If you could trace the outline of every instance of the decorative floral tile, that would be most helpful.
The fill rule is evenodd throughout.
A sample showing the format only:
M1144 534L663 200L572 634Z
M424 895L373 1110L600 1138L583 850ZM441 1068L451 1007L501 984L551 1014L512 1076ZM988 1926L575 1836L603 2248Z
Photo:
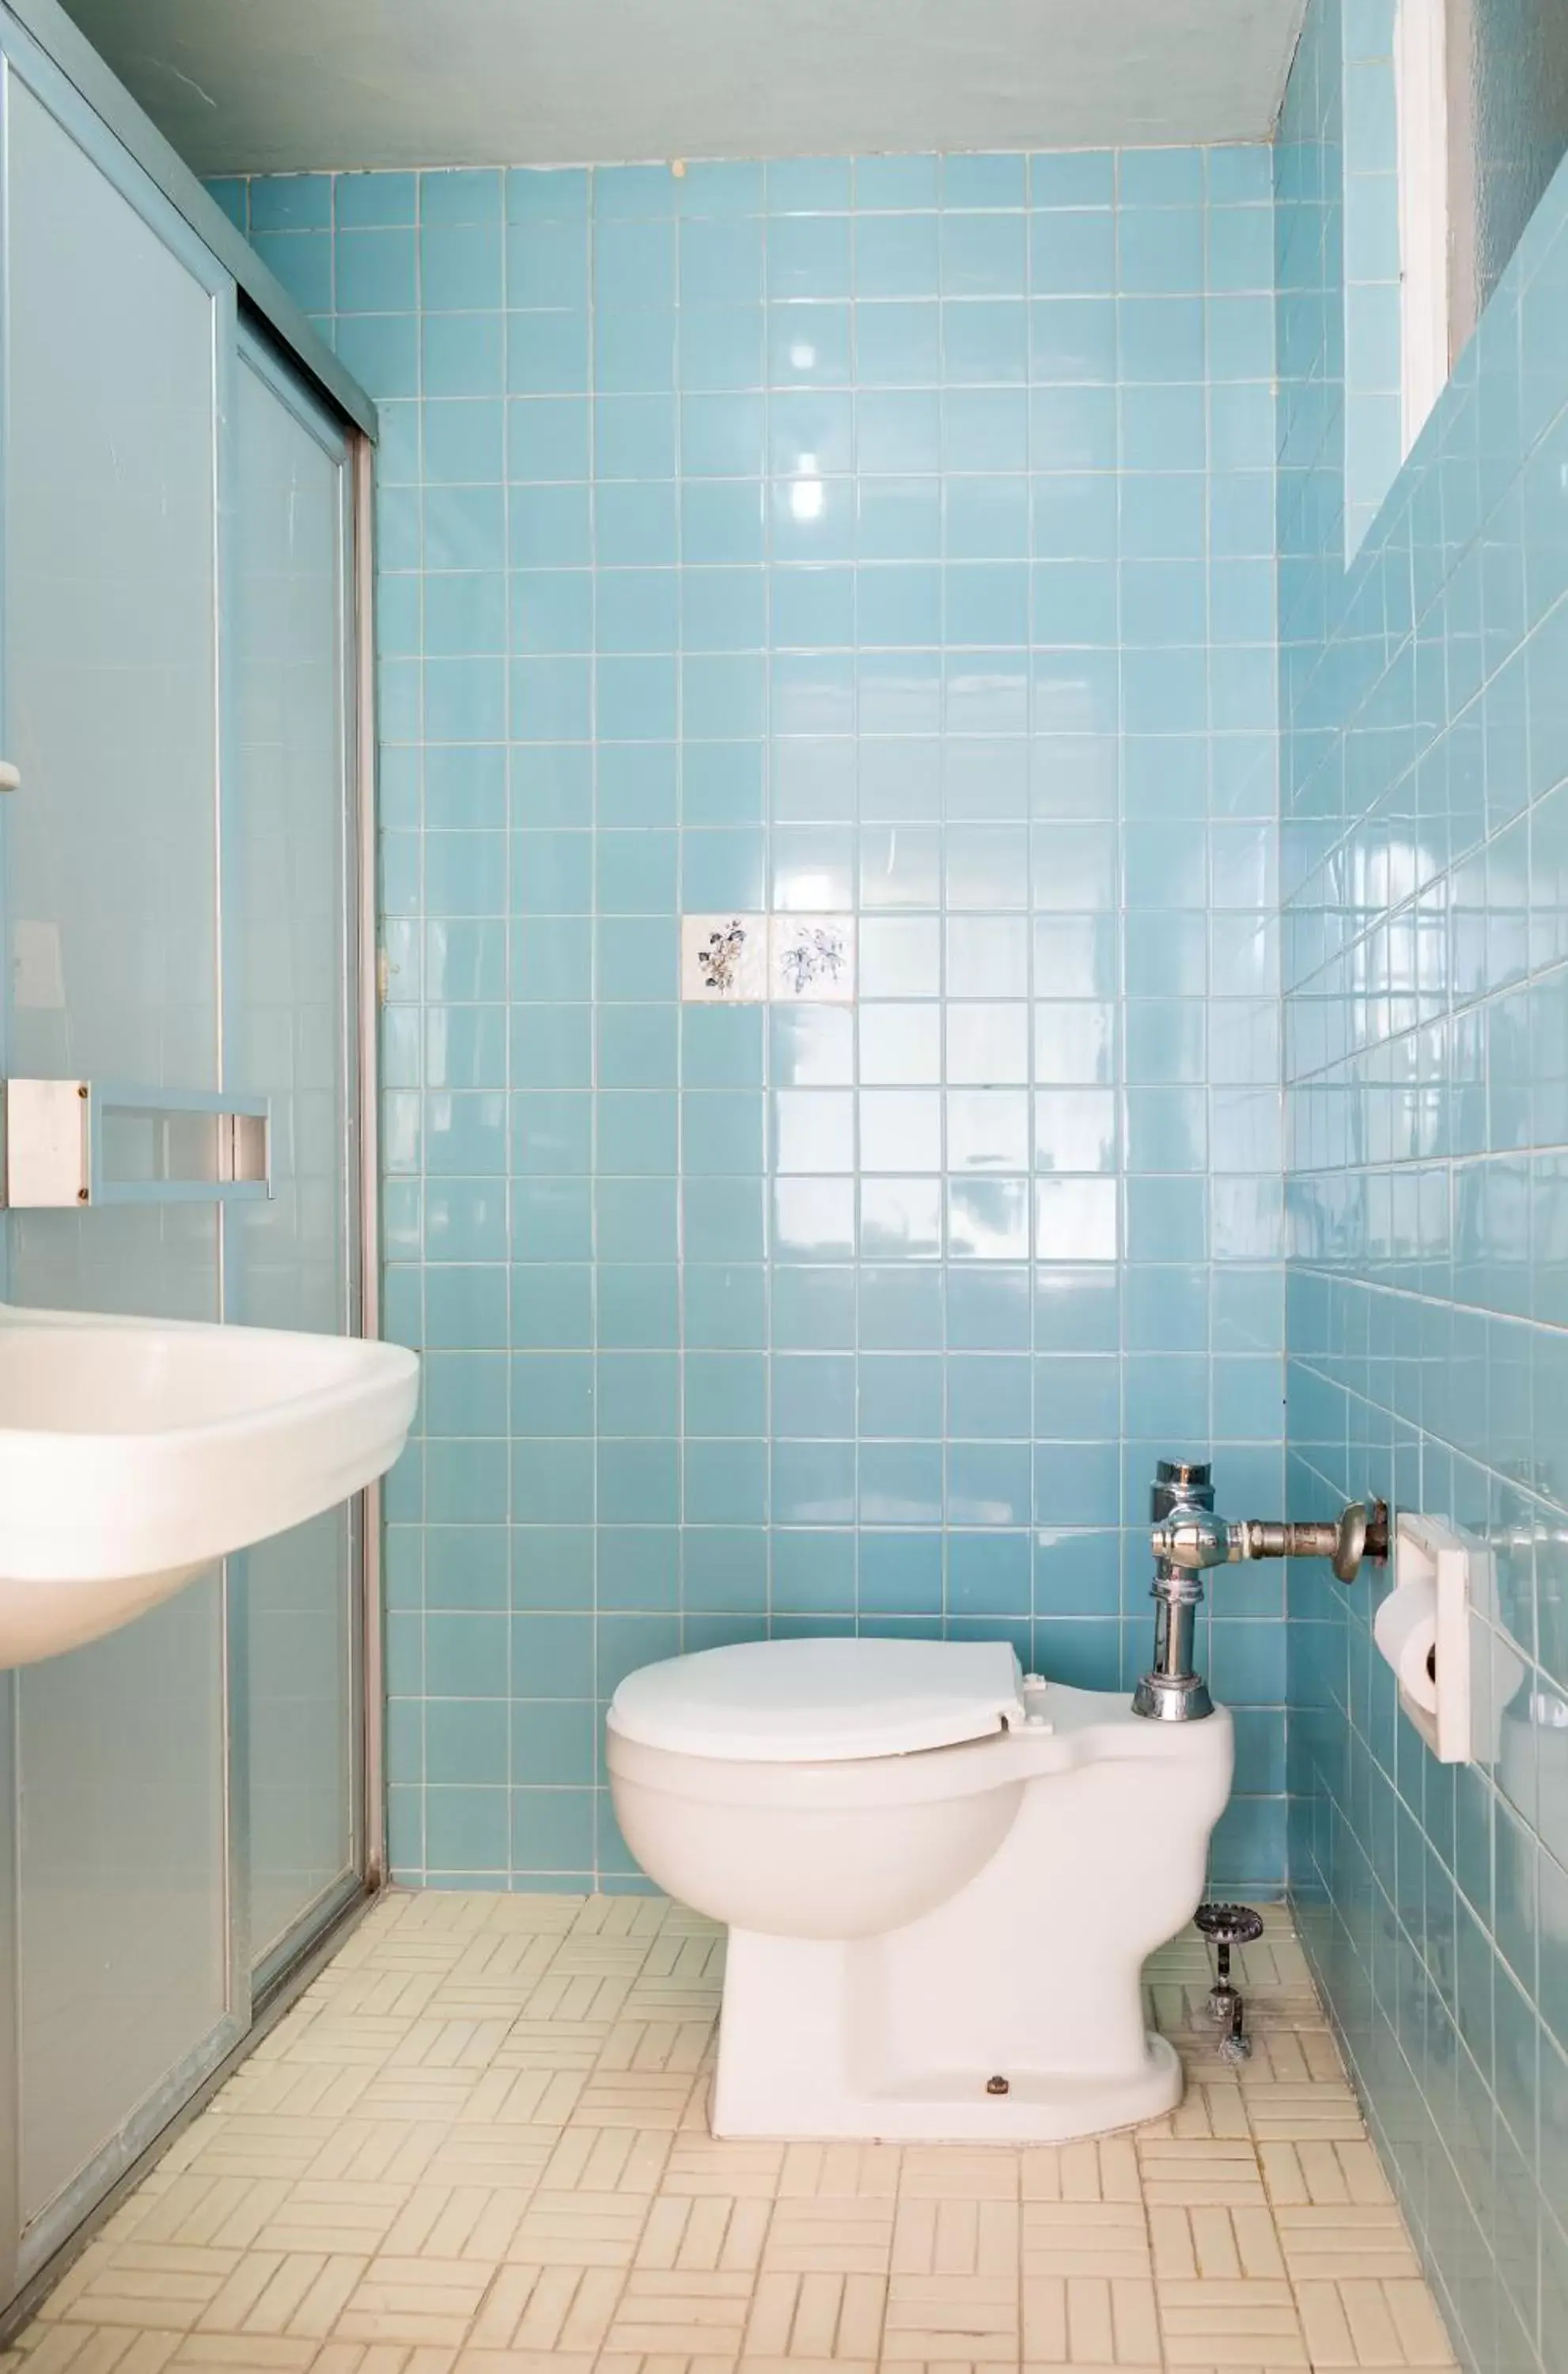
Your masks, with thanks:
M845 914L776 914L771 921L770 985L772 997L783 1002L852 1002L855 990L855 918Z
M768 920L765 915L716 913L683 916L681 926L681 995L684 1000L708 1004L766 1001L768 992L767 941Z

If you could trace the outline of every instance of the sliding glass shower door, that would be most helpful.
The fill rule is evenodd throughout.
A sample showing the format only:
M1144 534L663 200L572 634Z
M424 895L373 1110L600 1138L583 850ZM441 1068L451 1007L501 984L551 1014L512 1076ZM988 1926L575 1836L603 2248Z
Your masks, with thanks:
M351 452L346 436L282 363L248 337L240 344L233 415L233 549L228 667L233 724L224 834L223 943L225 1086L271 1099L272 1199L226 1206L225 1314L234 1322L333 1333L358 1325L357 1128L351 988L355 976L347 684L351 626ZM344 1507L246 1553L242 1561L248 1680L246 1889L252 1968L263 1984L315 1922L357 1885L361 1825L357 1509Z
M222 1201L216 1176L137 1173L135 1194L63 1209L7 1211L0 1227L6 1299L20 1303L349 1333L361 1323L355 437L239 314L234 279L0 2L3 348L0 352L0 747L22 781L0 804L6 1074L91 1081L155 1111L161 1095L266 1099L271 1186L266 1200ZM356 1503L233 1559L117 1635L0 1680L0 2311L247 2032L263 1998L367 1884L364 1527Z
M4 1063L12 1076L76 1076L178 1090L214 1090L220 1081L216 903L219 713L217 446L220 353L233 316L221 275L123 190L63 118L51 80L10 69L6 90L7 237L4 541L6 752L21 772L3 815L8 1001ZM92 2168L158 2100L170 2075L217 2059L241 2033L247 2008L232 1989L226 1878L228 1825L226 1592L215 1572L121 1634L15 1676L20 2227L44 2250L74 2222ZM218 1205L195 1202L8 1214L8 1299L18 1303L213 1319L222 1312Z

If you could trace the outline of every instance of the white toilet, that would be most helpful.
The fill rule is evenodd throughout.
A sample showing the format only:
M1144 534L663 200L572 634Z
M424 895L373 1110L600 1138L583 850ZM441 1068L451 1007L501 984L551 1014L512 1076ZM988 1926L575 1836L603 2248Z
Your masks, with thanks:
M1052 2142L1121 2127L1167 2111L1182 2093L1176 2052L1143 2027L1141 1964L1190 1918L1201 1898L1210 1833L1229 1796L1234 1750L1230 1715L1169 1724L1135 1716L1126 1697L1026 1679L1008 1644L835 1638L768 1640L683 1656L634 1672L616 1689L607 1721L611 1794L627 1843L656 1884L731 1929L711 2123L717 2135Z

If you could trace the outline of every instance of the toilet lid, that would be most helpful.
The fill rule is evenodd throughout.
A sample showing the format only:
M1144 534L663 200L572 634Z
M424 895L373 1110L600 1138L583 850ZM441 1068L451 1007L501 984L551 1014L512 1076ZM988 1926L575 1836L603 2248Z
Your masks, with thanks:
M939 1747L981 1737L1022 1718L1020 1666L1009 1643L833 1638L776 1639L703 1651L643 1668L623 1679L611 1702L610 1723L624 1737L655 1748L733 1760L778 1763L871 1758Z

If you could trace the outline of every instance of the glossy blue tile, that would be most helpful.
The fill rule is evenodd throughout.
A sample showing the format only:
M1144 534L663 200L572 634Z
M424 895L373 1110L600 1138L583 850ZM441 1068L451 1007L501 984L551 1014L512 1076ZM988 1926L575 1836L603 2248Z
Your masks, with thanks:
M339 229L333 241L333 301L343 313L407 312L415 309L419 251L418 236L410 229ZM498 302L498 282L495 298L477 301Z
M449 313L499 309L503 300L502 242L498 209L490 218L468 220L431 219L427 213L419 231L418 262L420 304L425 312Z
M593 414L594 465L599 476L606 479L659 480L674 476L677 414L674 395L659 392L638 393L605 392L596 402Z
M338 324L334 348L341 361L379 401L413 395L418 392L421 366L417 324L410 315L345 316ZM488 392L499 391L499 342L488 329L457 335L450 327L448 335L427 342L425 377L429 394L450 394L460 383Z
M589 464L589 409L581 398L553 394L510 404L507 407L508 477L513 481L550 482L587 478Z
M338 228L414 225L417 216L418 182L415 174L397 171L340 173L332 177L332 217ZM252 225L256 220L256 205L263 191L272 186L287 190L289 177L281 177L275 185L258 177L251 182Z
M766 1624L1027 1628L1037 1610L1055 1671L1117 1676L1125 1409L1224 1428L1225 1472L1278 1451L1280 1216L1272 877L1255 831L1275 817L1271 192L1246 151L1107 153L356 176L228 194L296 264L386 406L382 438L383 864L392 993L386 1030L390 1324L432 1349L424 1444L388 1500L439 1558L400 1563L398 1589L462 1614L496 1611L510 1522L511 1722L399 1733L417 1764L395 1787L418 1871L619 1880L626 1855L592 1793L595 1699L629 1663ZM860 911L859 1007L678 1007L676 913L761 911ZM1243 1735L1246 1803L1272 1803L1279 1729ZM1498 664L1524 615L1494 570L1485 616ZM396 1652L410 1689L430 1690L424 1638ZM1494 800L1511 769L1494 700ZM1235 1851L1257 1859L1270 1832L1249 1817ZM454 1534L493 1541L469 1576ZM1192 1032L1209 994L1235 1009Z
M509 314L504 319L506 387L509 394L521 397L543 397L581 394L590 385L590 322L586 310Z
M252 241L261 258L301 309L314 315L331 314L334 299L334 242L322 233L291 231L275 233L256 229ZM360 292L351 272L349 292L351 297ZM357 309L381 311L382 307Z
M245 183L225 183L226 211L233 212L229 203L237 187L249 189L248 229L251 234L325 230L332 229L334 177L323 174L302 173L272 177L257 177ZM411 215L388 218L413 220Z
M767 293L771 299L839 299L850 296L852 280L850 224L848 215L775 215L766 224L766 263Z
M1007 209L1024 206L1027 192L1027 159L1019 154L999 153L951 153L941 159L942 203L948 209Z

